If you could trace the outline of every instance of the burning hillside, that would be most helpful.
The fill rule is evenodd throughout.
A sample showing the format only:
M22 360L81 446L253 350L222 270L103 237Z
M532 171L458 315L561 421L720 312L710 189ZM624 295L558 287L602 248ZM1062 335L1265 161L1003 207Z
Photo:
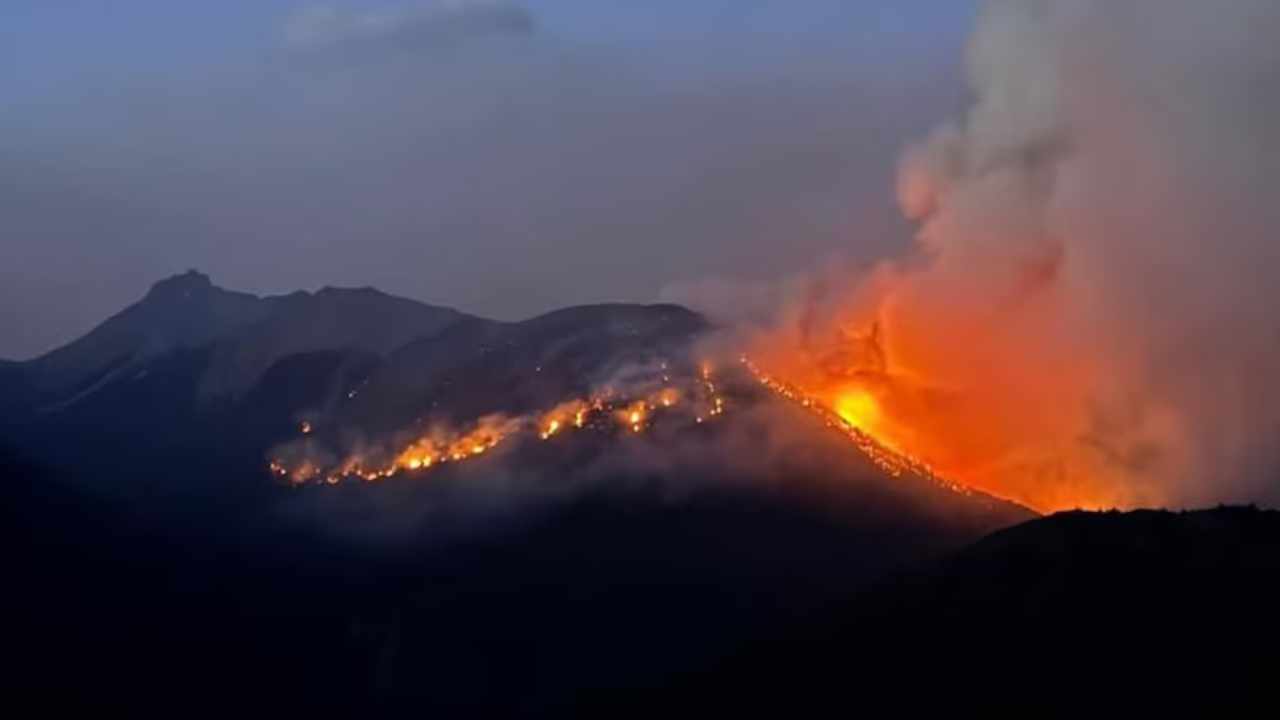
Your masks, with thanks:
M713 380L711 366L703 365L696 372L661 363L653 377L635 380L629 392L606 387L586 397L569 399L547 410L520 416L492 414L458 426L432 422L423 430L400 434L400 438L387 444L338 453L323 439L316 437L312 421L303 421L299 430L304 437L274 450L270 465L271 473L296 485L315 483L336 485L346 480L372 482L406 474L421 474L447 464L456 464L486 455L501 444L512 441L535 439L551 443L563 436L579 432L642 434L658 422L679 426L696 426L717 418L726 411L726 397Z
M448 465L458 465L486 456L501 446L530 442L555 443L565 436L586 433L602 437L640 435L660 425L669 435L695 431L725 416L730 408L752 404L760 399L758 388L816 417L827 430L837 433L889 478L913 477L962 495L973 495L971 488L940 476L929 464L900 448L876 421L879 413L873 399L834 402L770 375L745 355L717 376L709 362L681 369L663 361L656 376L627 391L606 387L588 397L569 399L548 410L523 416L496 414L454 426L436 423L421 431L400 434L396 440L339 454L308 420L299 426L303 437L276 449L269 466L272 474L294 485L336 485L346 482L377 482L400 476L417 477Z

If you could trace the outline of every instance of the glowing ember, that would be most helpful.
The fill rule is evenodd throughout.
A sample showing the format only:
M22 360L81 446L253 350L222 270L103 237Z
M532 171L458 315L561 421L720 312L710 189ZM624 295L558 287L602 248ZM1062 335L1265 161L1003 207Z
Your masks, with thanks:
M560 429L560 420L552 420L541 434L541 439L545 440L549 439L557 433Z

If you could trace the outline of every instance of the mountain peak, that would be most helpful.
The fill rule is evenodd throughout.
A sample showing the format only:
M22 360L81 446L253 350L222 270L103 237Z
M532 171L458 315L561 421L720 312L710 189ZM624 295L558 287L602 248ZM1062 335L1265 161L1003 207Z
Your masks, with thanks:
M196 270L192 269L184 273L172 276L156 283L152 286L148 294L147 298L170 299L183 299L205 293L214 288L210 277Z

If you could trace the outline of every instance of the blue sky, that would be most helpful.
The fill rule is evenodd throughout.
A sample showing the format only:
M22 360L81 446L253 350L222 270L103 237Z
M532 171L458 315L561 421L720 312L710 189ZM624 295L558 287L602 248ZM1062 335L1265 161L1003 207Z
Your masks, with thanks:
M82 333L163 276L196 266L224 286L264 293L361 284L497 317L514 318L569 304L607 300L650 301L713 275L753 283L809 268L833 253L863 259L881 256L910 239L892 199L895 167L900 150L963 101L962 53L974 0L809 0L803 3L736 0L507 0L533 17L534 33L514 33L470 12L478 0L454 4L468 25L441 23L420 0L331 2L347 23L321 56L287 49L285 27L311 4L288 0L167 1L7 0L0 21L0 177L10 184L0 203L10 234L0 249L0 357L30 357ZM376 12L398 13L397 35L350 31Z

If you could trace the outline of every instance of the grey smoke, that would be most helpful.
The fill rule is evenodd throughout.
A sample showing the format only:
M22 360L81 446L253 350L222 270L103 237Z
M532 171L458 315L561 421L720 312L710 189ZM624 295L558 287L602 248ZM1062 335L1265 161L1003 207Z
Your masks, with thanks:
M966 115L943 125L903 156L898 191L905 214L921 223L919 241L926 266L907 273L918 308L962 304L982 313L1021 304L1006 314L998 334L1015 350L1001 356L1012 367L1027 355L1057 353L1105 368L1080 401L1088 416L1066 441L1094 447L1107 461L1126 468L1132 498L1192 504L1216 501L1279 500L1280 362L1280 243L1280 204L1275 201L1280 171L1280 6L1270 0L1209 3L1196 0L988 0L966 56L974 101ZM1020 325L1017 315L1036 302L1019 294L1028 276L1046 268L1052 276L1034 324Z

